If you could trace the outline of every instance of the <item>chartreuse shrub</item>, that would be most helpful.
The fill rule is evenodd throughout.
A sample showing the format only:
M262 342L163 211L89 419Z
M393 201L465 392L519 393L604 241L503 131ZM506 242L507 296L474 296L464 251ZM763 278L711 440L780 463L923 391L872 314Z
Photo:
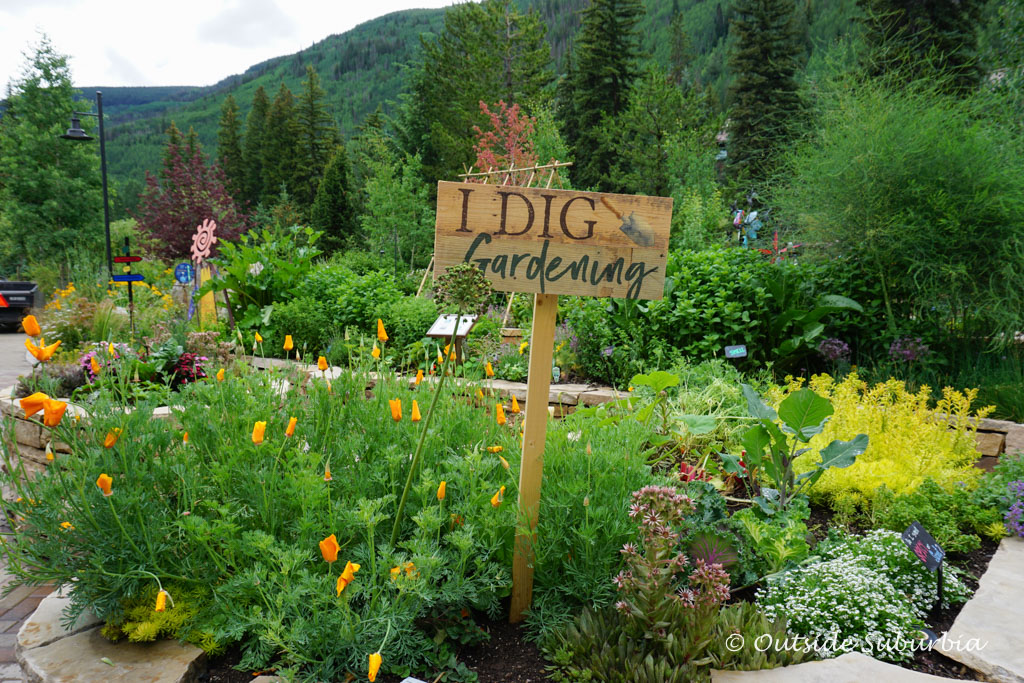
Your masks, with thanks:
M107 622L106 634L140 640L166 635L190 640L210 651L238 642L244 668L276 667L283 676L305 680L338 680L367 674L370 654L380 651L384 671L399 674L459 670L452 644L480 632L472 624L475 615L501 616L501 599L508 595L516 518L519 436L515 417L498 425L492 400L478 401L474 386L443 389L416 468L409 461L427 421L411 421L413 400L425 416L430 395L426 382L418 390L383 375L368 396L366 372L377 365L366 353L361 366L339 377L284 384L281 372L258 373L243 367L182 388L169 421L151 419L154 404L141 401L128 413L101 391L89 417L77 422L67 416L55 430L55 438L70 445L71 455L61 456L38 478L27 480L16 454L7 449L3 481L21 496L9 509L21 521L5 545L11 574L22 584L70 584L69 619L88 607ZM640 458L626 458L650 437L639 422L614 428L583 420L551 427L538 531L535 599L541 607L533 618L564 623L575 599L599 605L610 601L610 579L621 561L617 552L630 525L626 501L629 488L655 481ZM401 523L395 524L396 508L412 466L413 475ZM160 589L171 596L158 612Z
M869 445L852 466L827 470L808 492L813 501L842 505L847 503L865 504L873 500L879 487L885 486L898 495L913 491L929 477L946 491L959 484L974 487L982 472L972 466L978 456L974 439L976 428L970 419L986 417L991 408L972 409L977 390L961 392L946 387L932 408L929 404L932 397L929 387L912 394L901 381L891 380L870 387L853 372L840 382L825 374L813 376L808 387L832 401L834 415L808 443L810 450L796 459L794 468L797 474L813 470L820 461L820 449L834 439L850 439L860 432L869 435ZM788 385L774 392L773 399L778 402L803 387L803 380L789 378Z

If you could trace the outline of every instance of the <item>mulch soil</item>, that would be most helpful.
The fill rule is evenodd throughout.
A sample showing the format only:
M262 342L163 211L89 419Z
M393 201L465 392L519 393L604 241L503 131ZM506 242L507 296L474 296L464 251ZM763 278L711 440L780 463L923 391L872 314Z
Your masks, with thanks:
M546 673L546 663L535 644L527 639L525 629L519 625L513 625L501 620L490 621L478 620L479 625L490 634L490 640L477 645L460 647L457 651L457 658L478 675L481 683L542 683L550 680ZM974 671L937 652L919 651L910 662L902 664L904 668L946 678L961 680L979 680ZM272 671L260 672L238 671L233 668L240 660L240 650L234 647L223 655L209 659L208 671L198 678L199 683L250 683L258 672L272 675ZM972 590L976 588L999 544L983 538L980 548L970 553L950 553L945 561L967 572L966 582ZM951 626L963 605L956 605L947 609L934 610L927 620L933 632L941 637ZM812 506L808 527L819 541L825 536L832 520L831 510ZM447 678L436 673L428 677L421 673L419 677L429 683L443 683ZM755 591L751 589L733 595L734 599L753 600ZM377 680L383 683L399 683L403 678L381 674Z

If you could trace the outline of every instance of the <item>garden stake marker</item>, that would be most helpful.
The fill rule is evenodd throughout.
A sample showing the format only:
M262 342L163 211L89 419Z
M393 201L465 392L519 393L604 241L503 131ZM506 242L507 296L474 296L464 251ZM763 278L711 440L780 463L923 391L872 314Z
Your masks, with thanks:
M530 350L520 476L518 517L513 564L513 582L509 620L519 622L532 601L533 553L541 488L558 294L659 300L663 294L673 199L668 198L582 192L529 186L539 167L462 174L464 178L484 176L484 184L438 182L434 258L435 281L450 267L464 262L477 266L497 291L534 293L534 312L530 342L519 347ZM526 180L527 187L509 185L514 171ZM499 176L500 185L486 183L490 176ZM549 181L560 165L555 163Z
M134 341L135 332L134 317L133 281L144 281L144 277L140 274L135 274L131 273L131 266L126 264L123 268L123 274L116 274L112 276L113 281L118 282L126 282L128 291L131 339ZM113 258L114 263L128 264L141 261L141 257L130 255L129 237L124 237L124 244L122 250L124 255Z

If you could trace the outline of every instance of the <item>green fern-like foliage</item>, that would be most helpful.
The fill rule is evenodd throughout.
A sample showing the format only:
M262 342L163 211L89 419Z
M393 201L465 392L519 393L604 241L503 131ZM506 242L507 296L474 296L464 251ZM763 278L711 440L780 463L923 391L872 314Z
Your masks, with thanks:
M122 600L120 614L109 619L101 630L103 636L115 642L126 638L131 642L151 642L161 638L172 638L188 642L200 648L209 655L223 651L223 644L216 641L211 633L190 628L188 624L194 624L201 608L210 598L210 591L203 587L186 587L179 584L168 583L165 587L174 601L168 601L165 611L159 612L154 609L158 591L157 585L149 586L137 595Z

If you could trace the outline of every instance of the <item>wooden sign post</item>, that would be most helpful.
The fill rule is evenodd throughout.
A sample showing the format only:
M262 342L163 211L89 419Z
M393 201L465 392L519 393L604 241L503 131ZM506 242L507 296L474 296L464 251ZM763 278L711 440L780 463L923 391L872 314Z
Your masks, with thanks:
M218 241L214 233L217 227L215 221L207 219L196 228L196 232L193 236L191 252L194 263L197 280L194 291L198 290L200 286L210 279L211 275L209 266L203 264L210 255L212 246ZM200 328L211 327L216 324L216 303L212 292L208 292L199 300L200 320Z
M661 299L663 291L673 199L667 198L442 181L438 183L434 260L435 279L450 266L465 262L477 265L497 291L535 293L519 492L519 517L522 525L516 531L510 621L519 622L532 601L533 547L539 507L558 294L639 299Z

